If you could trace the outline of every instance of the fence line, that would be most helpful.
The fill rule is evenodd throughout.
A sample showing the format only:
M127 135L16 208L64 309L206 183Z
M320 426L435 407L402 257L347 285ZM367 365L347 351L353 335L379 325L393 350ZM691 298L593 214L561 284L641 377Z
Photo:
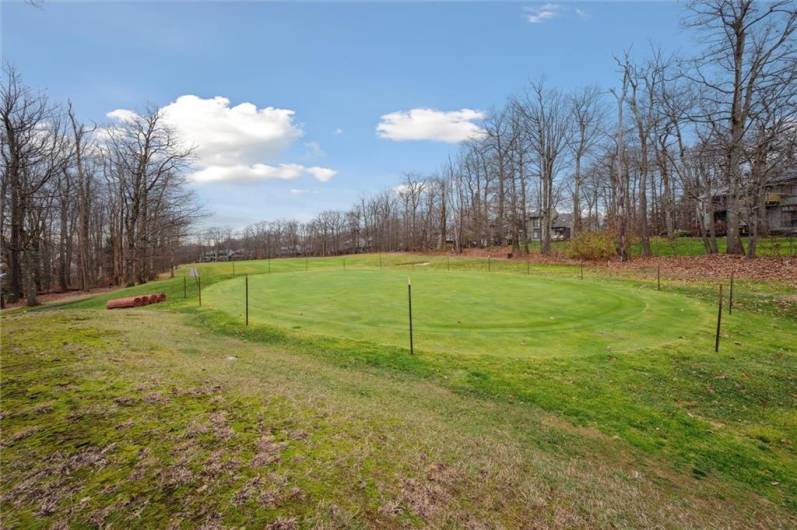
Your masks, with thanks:
M444 263L432 256L428 262L406 261L407 256L396 256L396 260L385 262L381 253L376 263L366 260L358 265L355 261L355 267L364 270L382 269L386 267L396 270L404 270L408 267L414 267L422 263L434 265L434 267L413 269L418 272L426 270L440 271ZM454 258L454 270L477 272L484 259ZM323 265L319 267L310 267L309 258L304 258L304 271L335 271L334 258L318 258L313 265ZM410 353L414 353L414 337L412 307L412 286L408 278L408 316ZM249 327L249 279L250 269L244 264L244 326ZM508 273L522 273L522 262L498 260L494 271ZM718 352L720 343L722 312L724 303L723 296L723 286L720 284L715 342L715 351ZM661 264L656 267L655 278L619 278L633 281L655 281L656 289L661 291ZM238 272L233 264L231 273L211 274L212 279L220 281L235 278ZM732 314L734 291L734 274L731 272L729 298L727 309L728 314ZM581 261L577 266L576 273L571 277L568 273L565 277L584 279L585 262ZM197 274L195 283L197 291L198 305L202 307L201 276ZM183 275L183 289L184 299L188 296L187 276ZM451 270L452 263L451 256L447 254L445 264L447 272ZM493 272L492 256L487 256L487 272ZM570 270L576 266L571 264L562 264L562 270ZM531 262L526 259L526 275L530 274ZM298 272L298 269L289 267L285 270L275 272ZM348 270L345 256L341 263L343 271ZM267 271L271 274L271 259L267 258ZM208 267L198 265L198 270L214 268L208 263ZM284 263L295 264L299 260L285 260ZM589 267L587 269L595 272L601 268ZM548 270L552 264L543 264ZM254 273L263 274L262 269ZM324 262L329 266L323 266Z

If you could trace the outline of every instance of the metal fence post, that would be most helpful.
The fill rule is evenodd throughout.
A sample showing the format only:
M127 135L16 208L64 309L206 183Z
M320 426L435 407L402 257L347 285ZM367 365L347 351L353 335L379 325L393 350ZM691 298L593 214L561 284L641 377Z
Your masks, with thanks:
M721 323L722 307L723 303L722 284L720 284L719 289L718 314L717 319L717 323L715 343L715 352L718 352L719 348L720 339Z
M413 330L412 307L412 296L411 281L408 277L408 305L409 327L410 351L414 355Z

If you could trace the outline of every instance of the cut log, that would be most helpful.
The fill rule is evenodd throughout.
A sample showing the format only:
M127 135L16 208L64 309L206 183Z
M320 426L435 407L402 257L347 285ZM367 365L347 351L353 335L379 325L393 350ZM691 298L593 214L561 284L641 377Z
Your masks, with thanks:
M166 294L162 292L160 293L140 295L133 297L128 297L109 300L106 304L106 309L117 309L135 307L156 303L160 303L166 299Z
M137 297L128 297L126 298L122 298L109 300L106 305L107 310L113 309L134 307L140 305L140 301L136 304Z

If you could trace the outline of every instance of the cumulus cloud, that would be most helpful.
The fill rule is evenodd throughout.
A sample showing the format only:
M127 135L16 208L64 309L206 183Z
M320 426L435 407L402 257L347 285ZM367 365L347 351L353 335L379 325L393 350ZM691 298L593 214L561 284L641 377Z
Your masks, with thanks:
M430 140L451 143L456 143L484 136L484 131L475 121L484 119L485 115L480 111L469 109L463 109L456 111L442 111L425 108L418 108L405 111L393 112L382 116L376 130L380 137L396 141L419 140Z
M317 180L321 182L326 182L332 179L337 173L337 171L327 168L315 166L304 169L304 170Z
M528 22L538 24L549 20L560 14L562 8L559 4L551 3L547 3L540 6L530 7L525 7L524 9L526 18Z
M590 18L590 13L583 9L554 3L547 3L532 7L523 7L524 16L529 23L536 24L540 24L565 14L569 13L573 13L581 19L586 19Z
M132 111L125 109L117 109L106 114L107 117L113 120L123 122L133 122L139 118L138 114Z
M327 181L337 173L333 170L325 168L307 168L298 164L286 164L272 165L267 163L277 158L303 134L301 127L294 123L294 110L271 107L258 108L255 104L247 102L232 106L230 100L224 97L203 98L193 95L184 95L160 109L163 122L173 130L184 145L193 149L195 170L189 177L196 182L239 182L269 180L290 180L309 175L321 181ZM129 123L138 117L135 112L125 109L117 109L107 114L110 119ZM309 142L317 151L321 152L320 145L314 142Z
M276 166L260 163L251 165L209 166L195 172L190 177L198 183L223 182L251 182L267 180L294 180L304 176L310 176L321 182L326 182L336 175L336 171L326 168L314 167L308 168L299 164L280 164Z
M258 109L253 103L243 103L231 107L229 99L222 97L204 99L191 95L185 95L161 109L165 122L174 128L179 138L195 147L198 160L204 165L228 165L232 163L255 162L276 156L303 134L300 127L293 122L294 111L270 107Z

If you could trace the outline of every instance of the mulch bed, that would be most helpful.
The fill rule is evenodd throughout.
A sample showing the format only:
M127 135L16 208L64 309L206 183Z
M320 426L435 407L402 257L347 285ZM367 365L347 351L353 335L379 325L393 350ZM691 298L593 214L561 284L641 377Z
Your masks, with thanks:
M605 267L613 273L636 273L653 271L660 266L663 277L688 280L711 280L729 278L732 271L736 278L764 281L784 281L797 286L797 257L759 257L751 259L741 256L719 254L703 256L668 256L645 258L638 257L626 262L615 259L604 261L583 262L588 266L596 266ZM560 264L577 265L582 261L569 258L561 254L555 254L544 256L538 253L532 253L526 256L516 255L510 259L520 261L529 261L536 264ZM466 249L461 255L462 257L504 259L512 253L512 246ZM432 252L428 255L445 255L450 253L444 252Z
M670 257L637 258L628 262L608 262L609 270L626 271L639 271L645 269L654 269L660 265L662 274L670 278L710 280L717 279L728 279L732 272L737 278L764 281L783 281L797 286L797 257L760 257L749 259L744 257L727 255L714 255L710 256Z

